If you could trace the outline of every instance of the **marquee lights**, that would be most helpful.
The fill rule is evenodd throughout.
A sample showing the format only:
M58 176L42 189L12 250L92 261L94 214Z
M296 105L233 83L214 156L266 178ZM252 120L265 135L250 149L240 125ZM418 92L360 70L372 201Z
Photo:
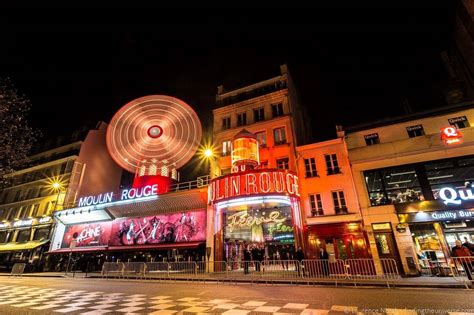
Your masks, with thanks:
M258 170L254 171L250 171L218 178L212 181L208 189L208 199L210 203L231 198L249 195L272 194L281 194L299 197L298 177L294 174L290 172L282 170Z

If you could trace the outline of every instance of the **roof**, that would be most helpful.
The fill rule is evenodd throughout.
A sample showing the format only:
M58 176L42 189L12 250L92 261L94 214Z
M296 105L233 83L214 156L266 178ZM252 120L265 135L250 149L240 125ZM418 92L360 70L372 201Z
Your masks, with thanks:
M419 119L438 115L447 114L463 110L474 108L474 101L468 101L470 102L465 102L436 108L428 110L410 114L387 118L376 121L350 126L343 129L348 133L352 133L364 130L385 126Z

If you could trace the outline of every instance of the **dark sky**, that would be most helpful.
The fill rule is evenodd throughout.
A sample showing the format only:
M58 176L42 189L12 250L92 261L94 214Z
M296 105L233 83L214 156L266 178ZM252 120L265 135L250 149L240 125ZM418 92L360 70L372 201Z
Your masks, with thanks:
M315 141L333 137L336 123L347 125L402 113L401 98L406 96L415 111L444 104L442 89L446 83L446 75L439 53L449 47L454 1L431 1L421 7L335 8L292 9L284 8L273 10L242 9L192 10L149 8L117 10L83 9L70 9L59 12L51 9L0 9L0 76L10 76L20 91L33 101L31 123L42 130L46 137L68 133L87 121L109 120L115 111L132 99L149 94L168 94L182 99L197 110L205 126L209 125L210 115L218 85L234 88L278 75L279 65L286 62L299 88L303 103L310 110Z

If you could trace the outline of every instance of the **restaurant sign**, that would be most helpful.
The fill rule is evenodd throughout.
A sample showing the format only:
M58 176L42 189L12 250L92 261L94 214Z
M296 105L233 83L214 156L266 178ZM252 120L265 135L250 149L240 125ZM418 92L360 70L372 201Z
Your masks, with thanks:
M461 189L455 190L454 188L448 187L442 187L439 192L439 196L443 201L446 205L451 204L460 205L464 199L464 201L470 200L474 200L474 195L472 190L470 189Z
M444 221L458 221L463 220L470 219L474 218L474 210L445 210L443 211L421 212L405 214L399 214L400 220L404 222L423 222Z

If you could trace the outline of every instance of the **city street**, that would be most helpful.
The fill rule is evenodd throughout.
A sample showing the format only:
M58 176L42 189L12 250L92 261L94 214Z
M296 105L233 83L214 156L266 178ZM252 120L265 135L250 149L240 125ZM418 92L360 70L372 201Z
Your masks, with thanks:
M179 282L154 282L135 280L118 280L55 278L1 278L0 283L0 314L49 314L56 313L79 314L123 314L127 313L142 314L181 314L196 313L219 314L346 314L350 313L371 314L449 314L474 313L474 291L462 289L429 289L397 288L393 289L368 287L362 288L349 287L277 285L226 284Z

